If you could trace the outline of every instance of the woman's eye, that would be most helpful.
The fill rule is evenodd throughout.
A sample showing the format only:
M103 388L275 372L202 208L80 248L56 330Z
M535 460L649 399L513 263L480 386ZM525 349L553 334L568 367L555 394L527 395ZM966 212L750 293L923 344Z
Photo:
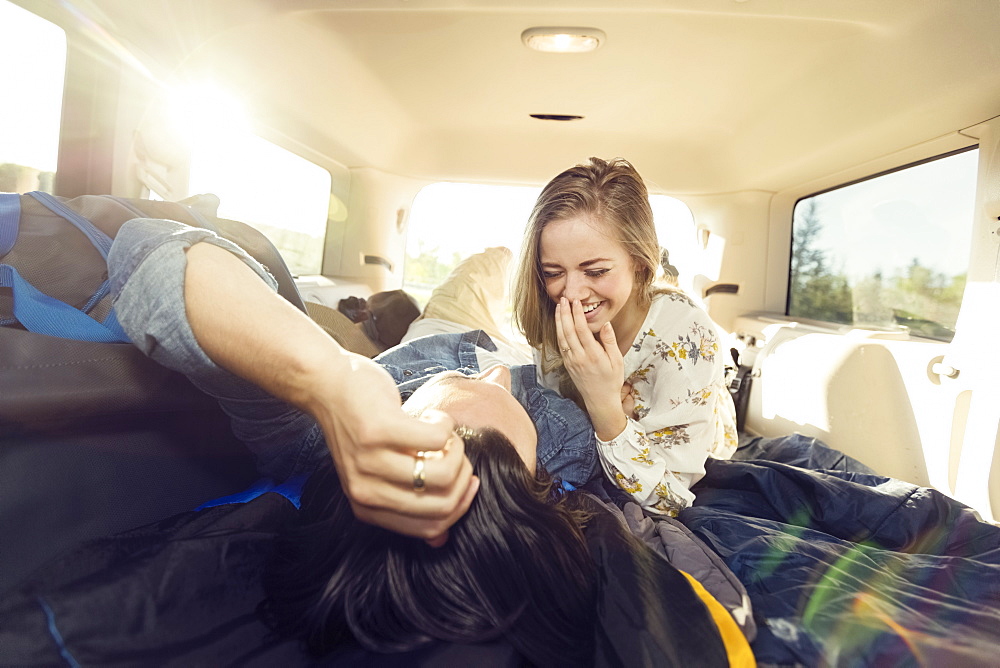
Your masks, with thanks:
M559 277L561 275L560 272L542 272L542 274L543 278L547 279L551 279Z
M602 276L609 272L611 269L603 268L605 269L589 270L585 272L588 277L597 277Z

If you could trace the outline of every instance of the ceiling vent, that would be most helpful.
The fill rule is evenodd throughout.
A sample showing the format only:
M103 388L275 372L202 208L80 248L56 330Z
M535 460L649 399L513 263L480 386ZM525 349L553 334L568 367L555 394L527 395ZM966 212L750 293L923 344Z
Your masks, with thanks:
M569 121L580 120L585 117L578 115L550 114L530 114L531 117L539 120L562 121Z

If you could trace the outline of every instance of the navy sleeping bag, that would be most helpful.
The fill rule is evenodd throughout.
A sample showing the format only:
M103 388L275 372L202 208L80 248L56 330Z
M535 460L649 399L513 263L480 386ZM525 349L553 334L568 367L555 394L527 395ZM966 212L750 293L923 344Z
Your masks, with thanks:
M973 510L932 489L874 475L836 471L814 471L771 461L709 461L706 476L695 487L697 503L680 513L679 519L719 554L745 585L752 601L759 634L752 644L758 662L786 665L871 665L996 666L1000 649L1000 527L982 522Z

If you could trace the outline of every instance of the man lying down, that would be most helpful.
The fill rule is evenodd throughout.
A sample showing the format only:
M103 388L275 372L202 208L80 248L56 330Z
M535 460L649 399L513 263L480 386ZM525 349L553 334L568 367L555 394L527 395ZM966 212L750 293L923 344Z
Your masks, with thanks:
M108 259L119 321L134 343L153 359L188 376L198 387L218 398L238 437L254 452L260 469L298 508L260 559L266 563L267 601L256 611L257 599L245 603L283 638L298 638L316 655L352 641L373 652L397 652L498 641L532 664L634 663L718 665L753 661L745 637L718 599L735 609L746 600L741 586L726 574L711 595L627 531L642 524L641 512L626 518L617 507L577 488L591 480L597 470L593 430L576 404L536 385L534 367L505 367L489 337L480 331L422 337L381 354L375 361L347 352L302 313L275 293L276 284L267 271L240 249L210 232L170 221L139 219L122 226ZM189 639L163 631L184 611L182 606L158 622L158 631L172 648ZM690 550L692 568L719 568L706 551ZM256 567L241 563L231 570L235 582L253 576ZM215 639L205 649L214 654L226 645ZM63 631L60 651L73 654Z

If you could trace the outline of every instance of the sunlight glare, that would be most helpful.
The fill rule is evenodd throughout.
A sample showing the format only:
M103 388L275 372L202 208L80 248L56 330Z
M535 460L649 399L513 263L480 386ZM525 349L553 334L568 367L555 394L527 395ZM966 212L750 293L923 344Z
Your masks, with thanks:
M226 138L242 136L248 132L250 127L249 118L242 103L235 97L223 89L211 83L203 82L182 87L170 96L170 111L169 118L174 134L192 148L208 141L215 143L225 142Z
M0 115L6 131L0 134L0 163L12 163L44 171L56 170L66 51L65 32L57 26L13 4L0 0L0 60L10 65L6 74L6 82L9 95Z

